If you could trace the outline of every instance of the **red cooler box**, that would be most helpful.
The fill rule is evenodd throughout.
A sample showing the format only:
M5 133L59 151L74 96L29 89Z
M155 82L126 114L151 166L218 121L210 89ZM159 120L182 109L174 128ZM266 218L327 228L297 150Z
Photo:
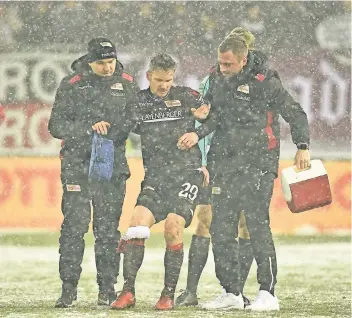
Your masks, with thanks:
M299 170L294 166L282 169L281 174L281 181L284 197L291 212L296 213L302 212L327 205L332 202L332 196L328 176L324 166L321 160L312 160L310 169L304 170Z

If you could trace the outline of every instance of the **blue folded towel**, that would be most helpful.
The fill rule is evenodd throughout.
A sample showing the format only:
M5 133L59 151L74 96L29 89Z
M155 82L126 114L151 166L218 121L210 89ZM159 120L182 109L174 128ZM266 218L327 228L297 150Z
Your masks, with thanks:
M113 141L102 136L96 133L94 133L92 140L92 149L90 161L89 172L89 179L101 181L104 180L110 180L112 176L114 163L114 146Z

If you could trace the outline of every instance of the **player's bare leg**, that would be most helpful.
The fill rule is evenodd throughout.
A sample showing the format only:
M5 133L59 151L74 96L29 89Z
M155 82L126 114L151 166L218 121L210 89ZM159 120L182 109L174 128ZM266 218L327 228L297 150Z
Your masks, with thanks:
M210 234L209 230L212 218L212 214L211 205L199 205L198 207L197 205L198 213L198 221L196 229L194 235L201 237L208 238L210 238Z
M206 264L208 256L210 241L210 234L209 230L212 218L212 214L211 205L199 205L196 210L197 220L198 220L196 229L192 239L189 251L187 285L186 290L177 298L176 302L177 306L195 306L198 304L197 289L201 274Z
M137 274L143 262L145 246L144 247L145 240L150 237L150 227L155 223L155 219L151 211L145 207L141 206L136 206L130 225L125 235L124 240L125 241L123 267L124 283L123 290L111 306L112 309L125 309L134 306L136 302L135 295L135 283Z
M185 226L185 220L183 217L173 213L169 213L166 219L164 231L164 235L166 243L166 249L164 259L165 273L164 284L164 288L159 299L154 308L158 310L171 310L174 306L174 298L176 287L179 277L184 255L183 246L183 234Z

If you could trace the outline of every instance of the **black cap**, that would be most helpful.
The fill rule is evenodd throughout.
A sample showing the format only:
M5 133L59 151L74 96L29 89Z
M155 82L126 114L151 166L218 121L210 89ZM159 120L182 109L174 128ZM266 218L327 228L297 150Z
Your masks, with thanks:
M108 39L103 37L96 37L98 38L93 38L88 44L88 49L87 60L88 62L92 62L98 60L106 59L111 58L116 58L116 48L114 44Z

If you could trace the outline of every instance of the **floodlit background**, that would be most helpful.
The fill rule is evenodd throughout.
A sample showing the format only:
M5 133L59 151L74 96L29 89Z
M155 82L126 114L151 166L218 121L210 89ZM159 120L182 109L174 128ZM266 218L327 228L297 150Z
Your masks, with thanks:
M2 1L0 5L0 298L0 317L40 316L96 316L111 315L109 311L98 311L92 307L95 301L96 291L91 233L87 234L87 249L80 291L82 301L77 310L70 313L57 312L51 309L59 293L57 239L62 217L60 209L61 198L59 149L60 141L53 139L46 130L55 91L61 79L70 72L70 64L77 57L85 53L87 41L96 36L106 36L116 43L119 58L127 71L133 75L141 88L147 87L145 72L151 54L162 51L169 53L178 61L177 84L196 88L216 60L216 49L227 32L238 26L246 27L257 36L256 48L268 54L271 67L278 70L285 87L305 109L309 118L312 138L311 157L324 160L332 188L333 203L329 206L295 215L288 210L281 191L280 179L276 180L271 209L272 228L278 244L279 270L277 293L282 302L282 317L350 317L351 285L350 267L351 189L351 1L306 1L264 2L242 1L134 2L30 1L26 2ZM146 295L137 296L143 304L128 317L153 317L150 306L157 298L163 279L161 224L153 229L154 238L149 242L150 252L140 276L139 292L150 289ZM121 229L125 230L137 195L143 172L137 137L131 136L127 151L132 174L128 184ZM220 292L211 260L201 281L200 292L201 302ZM282 123L282 155L281 168L292 164L295 151L287 125ZM165 316L198 317L203 313L193 309ZM256 294L255 273L254 269L247 286L250 298ZM186 257L179 288L185 287ZM186 234L186 246L194 228L194 221Z

